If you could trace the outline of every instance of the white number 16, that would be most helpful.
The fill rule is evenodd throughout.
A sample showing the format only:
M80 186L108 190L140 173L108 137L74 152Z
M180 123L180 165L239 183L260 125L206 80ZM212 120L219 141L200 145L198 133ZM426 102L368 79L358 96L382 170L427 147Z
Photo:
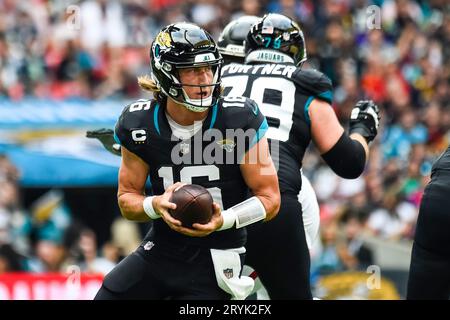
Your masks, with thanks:
M180 172L180 181L184 183L191 184L192 182L192 178L199 177L208 177L208 181L216 181L220 179L220 172L218 167L214 165L203 165L201 166L196 166L184 167ZM172 167L161 167L158 171L159 177L163 179L164 189L166 189L174 183L173 171ZM207 188L211 195L214 201L215 202L220 205L220 206L223 211L223 205L222 198L221 189L217 187Z

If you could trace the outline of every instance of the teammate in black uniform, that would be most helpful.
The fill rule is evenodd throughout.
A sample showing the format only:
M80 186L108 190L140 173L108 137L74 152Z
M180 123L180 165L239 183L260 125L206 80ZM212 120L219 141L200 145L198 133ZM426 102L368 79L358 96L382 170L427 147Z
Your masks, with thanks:
M244 45L246 37L252 26L260 21L262 17L252 16L242 16L227 24L220 36L218 42L219 50L223 57L225 65L232 63L243 65L245 61L245 54ZM307 244L309 249L311 249L319 233L320 219L320 213L319 206L315 192L309 180L301 173L302 186L298 196L298 201L300 202L302 211L297 213L302 215L302 221ZM257 273L251 268L244 267L244 274L248 274L255 278L255 285L254 292L256 292L258 297L268 298L261 289L261 280L257 277ZM113 147L108 146L109 150ZM299 236L302 237L301 233Z
M140 100L126 107L116 124L115 133L117 142L121 144L122 161L119 176L118 200L122 215L128 219L138 221L153 220L153 226L138 249L124 260L107 275L96 299L211 299L244 298L254 284L240 276L243 248L246 238L245 226L264 219L269 220L275 216L279 207L279 192L275 168L268 152L268 143L264 135L267 128L267 122L255 103L249 99L238 97L230 99L220 97L220 72L222 59L214 41L207 32L195 25L186 23L177 23L165 27L158 35L152 45L151 56L153 79L141 78L140 85L155 92L156 100ZM213 218L207 225L194 224L193 229L181 227L181 222L171 217L167 210L176 206L168 201L173 191L183 184L179 182L200 184L209 189L215 201ZM148 197L144 196L144 186L149 175L154 196Z
M439 158L432 167L431 180L425 189L420 208L416 229L412 253L408 284L407 299L437 299L448 300L450 296L450 215L449 209L450 205L450 146Z
M247 36L245 45L246 65L231 64L224 67L222 80L225 94L229 96L246 96L256 101L267 118L269 125L268 136L270 140L272 157L277 167L282 198L279 216L268 224L249 226L248 249L246 263L255 269L268 292L271 299L312 299L309 281L310 258L305 238L300 204L297 199L301 186L300 169L305 150L312 139L328 165L339 175L345 178L357 178L363 171L368 153L368 143L374 139L377 133L379 118L377 106L370 101L360 101L352 111L349 134L345 133L331 107L332 97L332 86L330 80L318 71L300 69L301 64L307 59L303 33L297 24L288 17L277 14L268 14L259 22L253 26Z

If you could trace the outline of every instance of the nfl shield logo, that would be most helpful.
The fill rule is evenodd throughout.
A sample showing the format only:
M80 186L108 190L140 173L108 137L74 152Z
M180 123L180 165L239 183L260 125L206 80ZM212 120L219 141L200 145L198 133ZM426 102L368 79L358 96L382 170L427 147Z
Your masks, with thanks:
M153 243L155 242L149 241L144 245L144 250L147 251L151 250L154 246L155 244Z
M180 150L182 154L186 154L189 153L190 149L190 144L188 143L181 143L180 146Z
M233 276L233 269L231 268L226 268L228 269L224 269L223 272L225 276L227 279L231 279Z

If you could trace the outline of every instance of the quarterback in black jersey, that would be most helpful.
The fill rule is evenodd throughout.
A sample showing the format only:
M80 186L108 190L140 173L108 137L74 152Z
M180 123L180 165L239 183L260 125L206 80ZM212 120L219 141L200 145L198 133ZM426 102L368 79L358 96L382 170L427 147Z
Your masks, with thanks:
M252 25L261 20L261 17L251 16L242 16L230 22L224 29L218 41L218 48L224 59L224 64L236 63L243 64L245 58L244 45L244 41ZM298 195L298 199L301 204L302 221L304 230L299 231L299 236L302 237L302 233L305 233L308 248L311 248L318 235L320 222L319 207L315 193L307 177L301 173L302 187ZM103 128L87 132L87 137L98 139L108 151L116 155L120 156L120 145L114 141L114 130ZM256 272L246 266L242 274L249 275L255 279L255 286L253 292L257 293L258 297L265 298L261 285Z
M280 212L276 219L265 225L253 225L248 228L247 263L255 269L268 292L271 299L312 299L309 279L310 259L304 231L302 217L299 213L302 209L297 197L302 187L301 164L306 149L312 140L328 165L339 175L345 178L357 178L363 171L368 153L368 143L374 139L377 133L379 118L377 106L370 101L360 101L353 109L350 122L350 136L345 133L331 107L332 99L332 83L326 76L315 70L307 70L300 68L302 64L307 58L303 33L297 24L288 17L278 14L268 14L252 26L246 37L245 46L245 64L230 64L224 67L222 79L224 88L224 94L228 96L245 96L255 100L268 120L269 127L267 136L271 145L271 154L277 168L281 194L282 198Z
M267 129L267 122L254 101L242 97L222 98L220 92L220 75L222 59L214 41L207 32L195 25L187 23L176 23L163 28L154 41L151 48L152 78L140 78L140 85L154 92L155 100L139 100L125 108L115 127L115 140L121 147L122 161L119 173L118 201L123 217L136 221L153 220L153 225L140 247L107 275L96 299L214 299L245 298L254 285L251 279L240 276L246 238L245 226L259 221L272 219L278 213L280 196L275 167L270 157L267 140L264 136ZM169 201L173 191L184 183L200 184L209 190L215 200L213 217L208 224L194 224L192 228L181 227L181 222L170 216L168 210L177 206ZM144 196L145 182L149 176L154 196Z

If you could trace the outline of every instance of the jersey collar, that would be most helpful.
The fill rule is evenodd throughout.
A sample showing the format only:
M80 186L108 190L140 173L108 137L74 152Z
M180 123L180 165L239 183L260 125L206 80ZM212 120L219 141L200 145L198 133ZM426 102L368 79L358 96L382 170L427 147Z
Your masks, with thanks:
M166 137L170 139L172 135L172 130L168 122L168 120L165 114L165 106L163 107L157 102L154 109L154 114L153 118L154 124L155 129L160 136ZM218 102L213 106L211 107L206 118L203 122L201 134L205 131L214 127L217 119L218 109Z

